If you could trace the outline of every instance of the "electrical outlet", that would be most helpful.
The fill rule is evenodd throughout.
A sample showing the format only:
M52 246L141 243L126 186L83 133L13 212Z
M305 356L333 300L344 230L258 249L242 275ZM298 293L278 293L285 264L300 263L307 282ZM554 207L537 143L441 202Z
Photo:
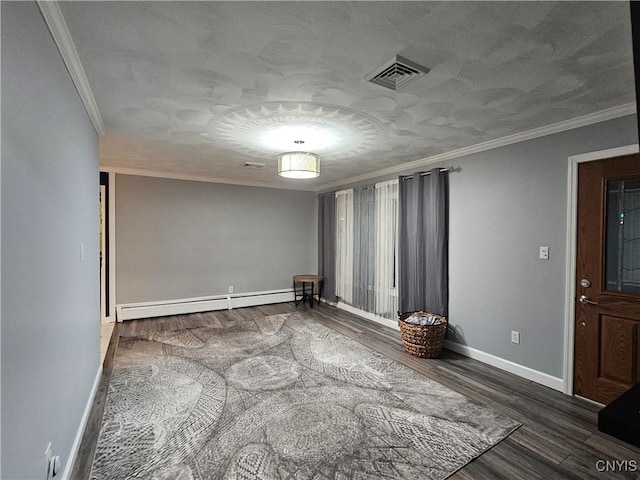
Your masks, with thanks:
M49 442L46 449L44 453L45 459L45 467L46 467L44 480L50 480L52 475L51 468L52 451L51 446L51 442Z
M234 292L234 288L233 286L229 286L228 290L228 294L229 292L230 294Z
M547 246L540 246L539 249L539 258L541 259L548 260L549 258L549 247Z
M520 344L520 333L516 331L512 331L511 334L511 342L515 344Z

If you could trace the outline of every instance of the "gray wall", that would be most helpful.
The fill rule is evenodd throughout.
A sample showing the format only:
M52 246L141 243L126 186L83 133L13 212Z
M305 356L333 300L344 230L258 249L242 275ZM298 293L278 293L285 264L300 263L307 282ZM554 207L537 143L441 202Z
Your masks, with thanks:
M317 269L316 201L313 193L305 192L123 175L116 175L116 271L118 304L226 294L231 284L235 293L270 290L291 287L292 275L300 273L315 273Z
M462 170L450 174L450 313L452 322L463 342L474 348L557 377L563 377L567 208L568 156L637 143L636 119L632 116L513 145L450 162L451 166L459 166ZM539 246L549 246L550 260L539 260ZM521 345L511 344L510 337L512 329L521 333Z
M423 167L420 171L440 166L452 166L459 170L449 174L450 263L449 302L450 338L473 348L557 377L563 377L567 206L568 156L638 143L636 116L621 118ZM549 246L551 259L545 261L538 258L540 246ZM521 345L511 344L510 337L512 329L521 333Z
M35 3L1 2L2 127L1 138L1 230L2 234L1 309L2 330L1 343L1 462L3 479L41 479L44 473L44 452L48 442L52 440L54 452L60 454L65 467L100 363L99 336L98 185L98 152L97 137L40 13ZM80 261L80 243L84 245L85 262Z

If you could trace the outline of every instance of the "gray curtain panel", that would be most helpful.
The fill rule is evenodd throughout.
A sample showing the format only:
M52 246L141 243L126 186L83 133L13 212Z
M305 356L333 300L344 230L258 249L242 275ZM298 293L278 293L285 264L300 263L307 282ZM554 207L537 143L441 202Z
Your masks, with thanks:
M352 305L365 311L374 312L375 304L375 291L373 290L375 270L375 186L354 188L353 202L354 206L353 275L353 296Z
M320 194L318 198L318 274L324 277L322 292L322 297L331 302L336 302L337 298L335 293L336 277L335 279L336 216L335 193L331 192L332 193Z
M422 310L447 316L448 312L448 262L447 173L433 168L427 176L417 172L411 177L399 177L399 308L401 312Z

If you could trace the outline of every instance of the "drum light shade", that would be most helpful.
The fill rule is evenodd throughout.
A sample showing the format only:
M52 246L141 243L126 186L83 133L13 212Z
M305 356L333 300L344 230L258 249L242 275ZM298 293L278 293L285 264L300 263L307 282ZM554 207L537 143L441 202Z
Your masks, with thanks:
M278 174L283 177L289 178L302 179L313 178L318 177L320 173L319 158L317 154L305 152L287 152L278 155Z

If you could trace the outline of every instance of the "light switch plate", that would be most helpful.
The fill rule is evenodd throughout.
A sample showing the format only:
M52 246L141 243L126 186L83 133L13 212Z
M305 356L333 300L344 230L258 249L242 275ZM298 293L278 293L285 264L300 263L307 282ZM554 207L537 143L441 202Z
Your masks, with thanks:
M548 260L549 258L549 247L547 246L540 246L539 251L539 258L542 259Z

